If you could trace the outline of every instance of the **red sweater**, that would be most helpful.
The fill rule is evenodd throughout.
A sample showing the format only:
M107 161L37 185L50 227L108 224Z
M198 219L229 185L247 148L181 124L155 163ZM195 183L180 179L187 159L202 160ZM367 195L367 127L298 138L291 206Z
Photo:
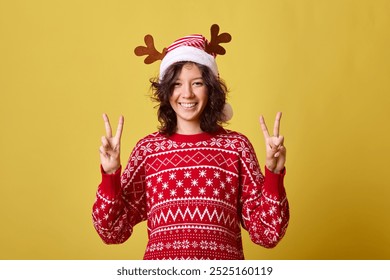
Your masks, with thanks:
M102 172L102 180L97 192L96 201L93 206L93 220L95 228L104 242L108 244L124 243L131 235L134 226L142 221L147 221L149 239L143 259L244 259L241 235L241 226L249 232L251 240L255 243L268 248L274 247L285 234L289 219L289 209L283 182L284 174L275 174L265 169L265 177L261 172L253 147L245 135L222 129L216 134L203 133L195 135L174 135L168 138L156 132L140 140L132 152L122 176L120 168L115 174L109 175Z

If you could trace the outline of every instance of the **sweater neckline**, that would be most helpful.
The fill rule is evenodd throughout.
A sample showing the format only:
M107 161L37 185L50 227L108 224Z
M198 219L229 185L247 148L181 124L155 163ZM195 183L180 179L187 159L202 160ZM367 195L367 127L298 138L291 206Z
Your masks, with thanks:
M167 138L169 139L176 142L181 142L194 143L203 141L207 141L214 137L222 131L223 131L223 128L221 126L217 131L213 133L203 132L196 134L191 134L191 135L175 133Z

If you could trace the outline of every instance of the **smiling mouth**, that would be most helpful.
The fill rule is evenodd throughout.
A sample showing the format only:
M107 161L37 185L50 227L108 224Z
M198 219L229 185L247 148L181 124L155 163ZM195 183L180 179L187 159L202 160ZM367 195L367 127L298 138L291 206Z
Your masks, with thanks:
M189 109L193 108L198 104L196 103L180 103L179 101L179 105L185 108L185 109Z

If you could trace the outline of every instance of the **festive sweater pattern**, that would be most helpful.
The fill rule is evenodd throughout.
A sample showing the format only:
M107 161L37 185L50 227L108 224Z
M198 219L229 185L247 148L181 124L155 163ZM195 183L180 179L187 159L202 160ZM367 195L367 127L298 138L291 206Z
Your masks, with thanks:
M255 243L268 248L274 247L284 235L289 221L289 209L283 182L284 174L275 174L265 169L265 177L261 172L253 147L244 135L221 128L219 132L214 134L203 133L195 135L185 135L175 134L169 138L157 132L147 136L139 141L132 152L122 175L120 169L114 174L105 174L102 169L102 181L98 188L96 200L93 206L93 220L95 228L104 242L108 244L124 243L131 235L135 225L146 219L149 239L143 259L244 259L241 235L241 226L249 232L251 240Z

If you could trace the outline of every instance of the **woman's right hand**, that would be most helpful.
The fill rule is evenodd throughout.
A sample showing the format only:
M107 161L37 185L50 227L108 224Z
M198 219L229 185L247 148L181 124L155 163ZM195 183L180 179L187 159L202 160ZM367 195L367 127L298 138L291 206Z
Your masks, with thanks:
M117 130L115 136L112 136L112 132L110 123L107 115L103 113L103 118L105 125L106 135L101 138L102 145L101 145L99 150L100 152L101 165L105 173L109 174L113 174L119 169L121 164L120 159L120 143L124 122L124 117L120 116L118 125Z

